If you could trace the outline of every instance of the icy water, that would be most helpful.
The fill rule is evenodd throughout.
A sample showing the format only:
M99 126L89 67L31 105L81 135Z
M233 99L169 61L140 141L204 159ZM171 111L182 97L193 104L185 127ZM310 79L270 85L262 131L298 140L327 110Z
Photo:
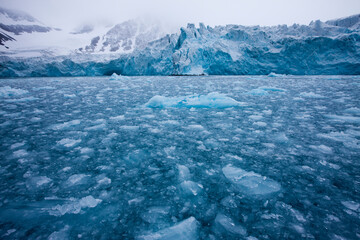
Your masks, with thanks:
M267 77L263 76L212 76L208 77L136 77L114 80L107 78L43 78L0 80L0 180L0 239L250 239L360 239L360 77L328 76Z

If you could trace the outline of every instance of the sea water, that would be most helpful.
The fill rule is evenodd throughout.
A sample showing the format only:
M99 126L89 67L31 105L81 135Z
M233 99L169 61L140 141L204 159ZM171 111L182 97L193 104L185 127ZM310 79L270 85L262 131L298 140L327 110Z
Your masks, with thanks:
M0 86L0 239L247 239L360 239L360 76L282 76L274 77L258 76L149 77L130 77L111 80L107 77L2 79Z

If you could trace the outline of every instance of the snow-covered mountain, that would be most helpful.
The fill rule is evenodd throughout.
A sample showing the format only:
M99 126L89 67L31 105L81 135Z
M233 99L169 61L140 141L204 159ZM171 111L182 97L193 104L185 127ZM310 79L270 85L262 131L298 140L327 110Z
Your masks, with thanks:
M27 59L2 57L0 73L0 77L23 76L64 76L109 75L114 72L125 75L176 75L221 74L268 74L272 72L283 74L360 74L360 15L323 22L318 20L306 25L295 24L291 26L283 25L268 27L231 25L211 27L201 24L196 28L194 24L190 24L185 28L181 28L180 32L159 38L163 33L154 25L148 25L133 21L129 21L119 24L108 30L102 35L96 35L86 46L75 50L76 54L47 58L35 58ZM107 53L100 56L104 56L108 53L119 53L111 58L98 57L100 53Z
M168 33L161 22L151 18L139 18L130 20L114 25L112 24L86 23L76 27L71 31L67 31L57 28L48 27L29 14L21 11L0 8L0 53L5 56L22 57L34 57L41 56L46 57L53 56L77 54L119 54L130 53L135 49L143 48L150 42L158 39L164 36Z
M79 48L78 51L81 53L129 53L136 49L143 48L150 42L158 39L165 36L166 32L160 23L156 21L142 18L131 20L123 22L124 23L117 24L110 29L103 35L92 38L90 43L84 47Z
M41 32L43 33L48 32L53 30L53 29L41 23L37 19L30 15L22 11L15 10L3 8L0 7L0 44L6 47L5 43L8 41L16 41L16 36L25 33Z

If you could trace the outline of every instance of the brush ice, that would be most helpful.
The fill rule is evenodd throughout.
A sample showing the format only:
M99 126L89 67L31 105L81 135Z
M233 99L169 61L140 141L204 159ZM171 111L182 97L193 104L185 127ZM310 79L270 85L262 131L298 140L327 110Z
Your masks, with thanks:
M117 88L125 83L121 81L109 81L109 77L4 79L0 83L0 88L6 86L30 91L25 95L0 98L0 238L20 239L24 238L37 239L52 237L91 239L227 239L333 239L335 234L344 239L357 239L358 217L360 212L357 181L359 175L360 141L359 108L360 76L291 76L283 77L247 76L165 76L132 77L126 83L132 91L123 91ZM199 96L206 97L215 90L239 102L244 102L246 107L217 108L179 107L151 108L143 105L154 96L169 96L185 100L190 97L199 102ZM4 100L27 97L32 96L39 100L8 103ZM268 93L265 97L246 94L254 88ZM319 93L323 98L300 97L300 93ZM65 226L69 226L65 235L61 234ZM45 87L51 87L35 91L31 89ZM77 96L70 99L63 94ZM240 85L242 90L233 90Z
M215 92L213 92L206 95L197 95L177 97L173 97L155 96L150 99L145 105L146 107L153 108L167 108L171 107L178 108L221 108L240 107L244 104L237 101L232 98L226 96L226 95Z
M222 169L222 171L226 178L235 186L237 190L247 195L258 195L260 196L278 192L281 188L280 184L273 180L269 178L260 175L253 172L248 172L240 168L238 168L228 165Z

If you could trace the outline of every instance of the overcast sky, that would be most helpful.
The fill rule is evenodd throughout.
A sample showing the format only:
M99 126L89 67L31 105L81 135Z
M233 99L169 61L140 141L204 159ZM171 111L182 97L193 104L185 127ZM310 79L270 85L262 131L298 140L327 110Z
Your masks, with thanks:
M327 20L351 15L360 13L360 0L246 0L221 0L219 1L211 0L112 0L0 0L0 6L7 8L11 8L26 11L45 24L54 27L59 27L65 29L73 29L81 24L98 22L112 24L145 15L155 17L167 23L178 25L184 25L189 22L197 23L202 21L207 25L241 24L242 25L266 25L289 24L298 23L303 24L307 24L312 20Z

